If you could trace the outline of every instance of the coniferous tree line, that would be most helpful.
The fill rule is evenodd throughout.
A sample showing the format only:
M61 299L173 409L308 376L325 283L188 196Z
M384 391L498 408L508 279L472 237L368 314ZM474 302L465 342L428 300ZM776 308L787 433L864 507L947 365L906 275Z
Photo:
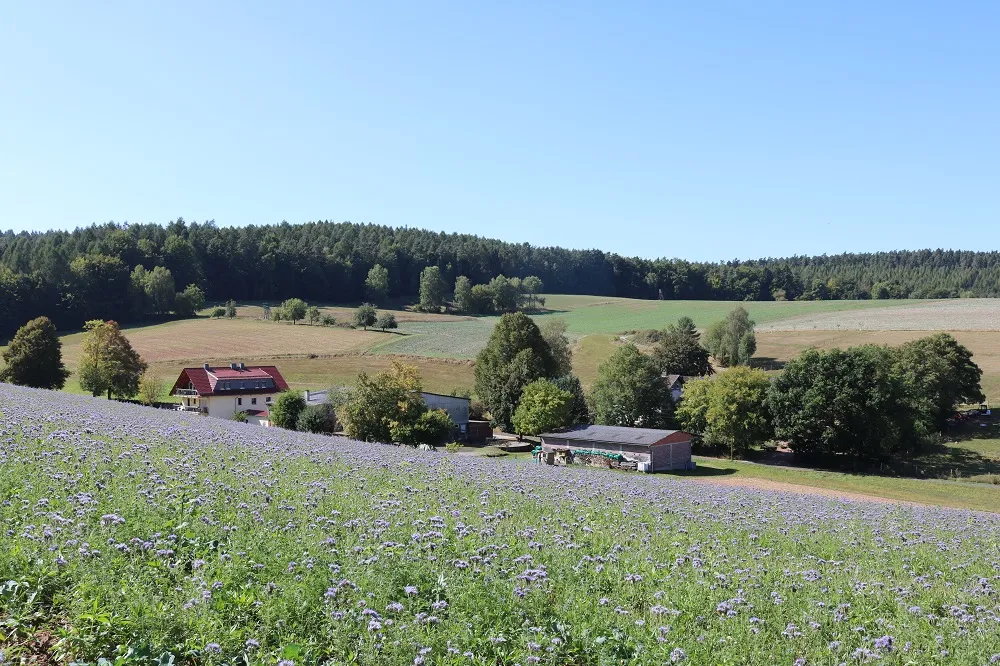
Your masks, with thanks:
M474 285L487 285L499 275L515 278L537 277L550 293L572 293L654 299L697 299L728 300L987 297L1000 296L1000 252L925 250L703 263L674 259L642 259L594 250L575 250L510 243L471 235L351 223L320 222L220 228L213 223L190 223L180 219L168 224L104 224L67 231L0 233L0 335L9 337L20 323L45 314L61 329L74 329L93 318L112 319L124 323L137 320L170 306L163 273L152 275L159 266L170 272L177 295L193 283L212 301L231 299L281 302L290 297L324 301L357 302L371 299L370 271L380 265L378 278L386 277L384 298L414 300L419 296L422 272L431 265L439 268L438 278L450 287L463 275ZM140 295L136 283L148 286Z

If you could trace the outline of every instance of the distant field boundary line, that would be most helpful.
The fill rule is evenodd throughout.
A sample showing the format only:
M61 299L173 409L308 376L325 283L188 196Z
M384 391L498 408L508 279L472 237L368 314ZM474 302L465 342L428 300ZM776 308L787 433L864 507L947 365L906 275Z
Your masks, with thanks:
M268 354L257 356L236 355L245 362L250 361L258 362L270 360L308 360L371 357L394 359L406 361L435 361L455 365L474 366L475 362L471 359L459 359L447 357L437 357L417 355L372 353L371 349L361 351L323 354L304 353L290 354ZM199 367L206 362L202 357L193 359L174 359L155 361L151 362L158 365L195 364L188 367ZM223 359L217 357L208 361L220 361Z

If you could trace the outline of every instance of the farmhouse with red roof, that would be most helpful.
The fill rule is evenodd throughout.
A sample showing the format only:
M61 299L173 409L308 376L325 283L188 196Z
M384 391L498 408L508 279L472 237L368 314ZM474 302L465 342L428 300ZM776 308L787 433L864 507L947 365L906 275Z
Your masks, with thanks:
M275 366L247 366L243 363L232 363L228 366L212 367L207 363L199 368L183 368L170 393L181 399L181 410L186 411L196 411L213 417L228 419L238 412L247 412L248 421L266 426L270 425L268 409L279 393L288 390L288 385Z

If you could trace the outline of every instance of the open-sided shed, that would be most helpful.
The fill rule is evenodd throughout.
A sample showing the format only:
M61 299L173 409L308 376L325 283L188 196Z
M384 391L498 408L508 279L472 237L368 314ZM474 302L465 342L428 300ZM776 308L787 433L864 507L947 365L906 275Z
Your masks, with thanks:
M683 431L594 425L580 425L540 435L542 444L541 459L548 464L598 464L611 467L628 467L651 472L684 469L691 467L691 435Z

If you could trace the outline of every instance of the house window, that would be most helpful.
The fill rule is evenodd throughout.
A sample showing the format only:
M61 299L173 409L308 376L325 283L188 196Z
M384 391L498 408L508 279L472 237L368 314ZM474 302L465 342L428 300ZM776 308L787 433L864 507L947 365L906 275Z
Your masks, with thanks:
M252 405L256 405L257 403L257 398L255 397L251 399L251 403Z
M265 399L266 403L270 403L272 399L271 396L267 396Z
M237 403L240 407L242 404L242 398L238 398L237 401Z

